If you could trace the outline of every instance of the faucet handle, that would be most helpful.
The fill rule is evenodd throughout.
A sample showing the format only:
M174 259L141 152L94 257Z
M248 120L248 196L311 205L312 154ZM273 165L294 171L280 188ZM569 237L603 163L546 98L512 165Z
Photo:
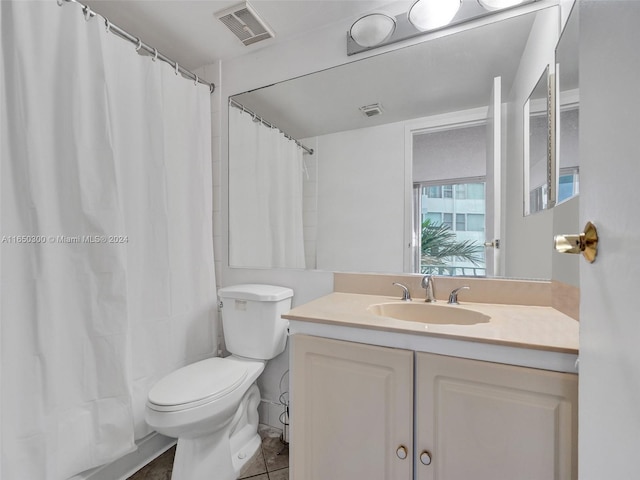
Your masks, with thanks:
M403 289L402 300L405 301L410 301L412 300L408 287L401 283L395 282L392 284L399 287Z
M453 290L450 295L448 300L448 304L459 304L458 299L458 292L461 290L468 290L471 288L468 286L462 286Z

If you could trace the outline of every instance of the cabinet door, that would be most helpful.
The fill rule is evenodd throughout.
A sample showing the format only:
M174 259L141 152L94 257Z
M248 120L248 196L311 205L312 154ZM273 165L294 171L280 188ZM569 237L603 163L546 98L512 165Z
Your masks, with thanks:
M422 353L416 353L416 480L577 480L577 376L574 375ZM422 451L429 452L432 462L425 466L419 459Z
M293 335L291 345L291 430L290 457L291 478L309 480L400 480L412 478L413 402L413 352L302 335Z

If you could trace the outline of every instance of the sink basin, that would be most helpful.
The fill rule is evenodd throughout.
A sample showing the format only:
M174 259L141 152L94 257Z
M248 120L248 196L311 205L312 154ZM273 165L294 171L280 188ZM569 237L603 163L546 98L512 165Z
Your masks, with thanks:
M453 325L470 325L489 322L490 317L480 312L449 305L440 305L422 302L395 302L370 305L367 310L375 315L393 318L408 321L430 324Z

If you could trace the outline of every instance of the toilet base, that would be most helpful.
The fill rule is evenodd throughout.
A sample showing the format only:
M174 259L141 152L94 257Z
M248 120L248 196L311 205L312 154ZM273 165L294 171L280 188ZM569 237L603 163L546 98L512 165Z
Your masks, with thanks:
M254 437L249 440L249 442L241 446L232 456L232 460L233 466L235 471L239 473L246 463L248 463L253 457L256 452L260 449L262 441L259 435L255 433Z
M231 421L223 428L210 434L193 438L179 436L175 455L171 480L233 480L237 479L241 469L253 456L261 445L261 439L257 432L258 422L258 416L257 409L260 397L258 388L254 383L244 396L236 413Z
M228 442L221 442L216 439L209 437L205 439L179 439L173 466L171 480L236 480L242 468L260 448L261 442L260 436L257 434L234 455L230 451Z

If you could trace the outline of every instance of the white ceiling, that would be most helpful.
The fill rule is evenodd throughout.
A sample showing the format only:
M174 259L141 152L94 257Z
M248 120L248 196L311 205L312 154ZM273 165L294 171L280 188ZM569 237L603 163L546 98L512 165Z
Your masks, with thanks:
M481 106L487 104L493 77L499 75L503 78L503 95L508 94L523 49L526 43L534 14L527 14L449 35L328 70L321 75L308 75L296 83L284 82L269 88L269 96L242 99L247 106L292 135L299 138ZM414 0L250 0L251 5L276 33L275 38L246 47L215 17L215 13L241 3L237 0L79 0L112 22L186 68L192 70L222 60L230 59L283 42L292 41L311 31L334 25L343 25L345 30L364 13L381 10L394 15L408 10ZM357 110L359 106L381 102L386 114L380 117L366 118ZM462 0L474 3L478 0Z
M529 13L481 26L322 71L234 96L239 103L271 122L295 138L302 138L488 106L494 77L501 76L504 99L508 95L519 65L536 13ZM359 107L379 102L383 108L383 115L368 118L360 112Z
M214 62L234 57L281 42L293 39L307 32L339 22L345 22L349 25L362 14L389 4L391 0L250 0L251 4L266 23L274 30L277 37L246 47L215 17L215 13L241 3L240 0L227 1L217 0L79 0L129 33L135 36L186 68L192 70ZM408 8L411 0L393 1L394 7Z

